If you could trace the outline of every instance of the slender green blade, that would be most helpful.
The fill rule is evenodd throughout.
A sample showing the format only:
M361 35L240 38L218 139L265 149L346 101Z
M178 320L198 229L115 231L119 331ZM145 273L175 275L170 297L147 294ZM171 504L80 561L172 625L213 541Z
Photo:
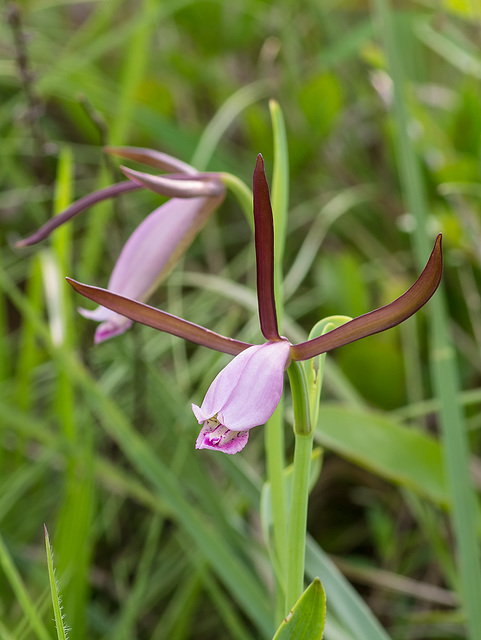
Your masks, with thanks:
M347 459L390 481L413 490L421 496L426 497L438 505L445 507L451 503L443 465L442 449L439 443L433 436L414 427L405 427L389 417L378 412L356 408L348 408L340 406L324 405L320 407L315 437L317 442Z
M389 640L389 637L366 604L333 563L312 538L308 535L306 545L306 574L311 579L320 576L328 597L329 608L350 632L353 640Z
M67 640L67 630L64 624L64 618L62 614L62 610L57 582L55 576L55 572L53 563L52 552L47 529L44 526L48 569L49 580L50 584L51 595L58 640Z
M200 171L205 170L217 146L227 130L243 110L250 105L265 97L268 91L268 84L263 81L257 81L241 88L228 98L218 111L204 130L190 163Z
M3 572L14 593L17 601L23 612L30 628L38 640L51 640L49 632L42 621L36 608L26 589L20 574L1 535L0 536L0 568Z
M447 304L441 288L428 308L431 333L430 363L432 380L440 405L439 421L442 433L444 461L453 510L452 514L459 566L462 599L466 615L468 636L472 640L477 640L481 635L481 568L479 548L476 532L476 500L470 476L469 447L465 418L459 402L460 376L448 324ZM405 95L405 78L403 46L394 27L395 13L391 11L389 0L376 0L374 5L387 52L388 67L393 83L393 109L397 132L395 140L400 175L407 206L416 219L413 241L418 262L426 254L429 241L427 223L429 209L422 169L412 139L409 133L411 122Z

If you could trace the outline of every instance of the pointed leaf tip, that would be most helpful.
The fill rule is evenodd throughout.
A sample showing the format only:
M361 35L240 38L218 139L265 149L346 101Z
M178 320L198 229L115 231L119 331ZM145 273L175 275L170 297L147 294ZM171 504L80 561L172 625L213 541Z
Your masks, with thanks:
M319 578L315 578L314 580L304 592L293 607L279 628L272 640L305 640L307 637L310 640L322 640L324 630L326 613L326 601L324 589Z

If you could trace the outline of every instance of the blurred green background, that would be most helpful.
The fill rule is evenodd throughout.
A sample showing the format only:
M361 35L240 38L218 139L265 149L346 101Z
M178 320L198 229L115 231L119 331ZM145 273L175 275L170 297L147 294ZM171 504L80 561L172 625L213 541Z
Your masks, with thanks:
M291 168L289 230L284 262L286 314L283 332L293 341L303 341L316 320L331 314L359 315L393 300L411 285L420 269L419 238L444 233L445 269L443 281L461 388L455 403L465 414L473 487L480 487L479 441L481 390L480 48L481 10L477 0L398 2L305 2L242 0L236 2L27 0L4 5L0 29L0 257L0 638L20 640L54 638L42 524L49 529L70 638L269 638L272 581L258 515L259 491L265 473L262 428L253 431L248 449L234 458L192 450L197 428L189 403L199 401L226 358L140 326L100 346L93 347L94 325L75 313L80 300L64 285L64 275L104 287L127 235L162 199L147 191L128 195L89 210L38 247L20 250L13 245L75 199L122 178L117 161L102 154L102 144L146 146L168 152L200 169L231 171L250 184L256 154L262 152L271 179L274 144L267 100L275 97L284 112ZM399 328L340 349L329 356L323 395L325 432L317 440L325 449L322 472L310 499L309 530L318 545L328 552L393 638L466 638L465 611L459 598L458 538L470 528L451 517L457 494L442 468L451 459L439 442L438 404L427 364L433 357L432 328L424 311ZM151 303L229 336L260 343L256 308L253 242L237 202L229 195ZM327 638L361 638L337 611ZM415 215L409 193L419 183L424 191L427 216ZM460 477L467 476L467 458L459 456ZM410 152L416 160L418 178L410 176ZM404 81L395 98L392 78Z

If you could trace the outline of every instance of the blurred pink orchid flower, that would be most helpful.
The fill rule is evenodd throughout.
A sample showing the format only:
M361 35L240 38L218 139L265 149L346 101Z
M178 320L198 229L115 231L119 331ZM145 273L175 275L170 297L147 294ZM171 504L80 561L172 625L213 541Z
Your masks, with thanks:
M441 235L437 237L433 250L424 270L410 289L390 304L358 317L343 325L316 338L294 345L279 335L274 294L274 231L269 192L262 158L259 154L254 174L253 185L258 307L261 331L267 342L262 345L252 345L226 337L167 313L109 291L86 285L67 279L77 292L130 319L212 349L236 356L217 376L210 387L201 406L191 405L195 416L203 425L195 447L235 453L243 449L248 439L248 430L266 422L275 410L282 394L284 371L291 360L304 361L339 347L398 325L419 310L437 290L442 274L442 258Z
M135 171L122 167L123 171L130 181L116 184L89 195L76 202L64 212L51 220L30 237L17 243L18 246L27 246L43 240L55 229L97 202L120 195L125 192L145 188L172 198L153 211L134 231L125 244L115 265L108 284L108 289L121 295L143 301L147 299L169 272L210 215L221 203L225 194L225 188L218 174L200 174L192 167L172 157L157 151L146 149L122 147L105 149L110 153L150 165L159 169L176 172L166 176L156 176ZM94 334L96 344L122 333L131 326L132 320L100 305L96 310L78 309L83 316L101 323Z

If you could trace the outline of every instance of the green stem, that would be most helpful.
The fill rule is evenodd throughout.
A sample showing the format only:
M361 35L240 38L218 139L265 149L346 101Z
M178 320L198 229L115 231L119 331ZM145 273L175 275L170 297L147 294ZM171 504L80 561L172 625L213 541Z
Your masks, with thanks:
M307 385L307 381L303 366L299 362L293 361L288 368L288 372L292 395L294 415L294 433L297 435L310 435L311 431L309 396Z
M305 550L308 504L308 495L310 467L313 443L313 434L305 435L296 434L295 439L294 465L292 491L291 508L289 520L288 549L288 564L286 596L286 611L290 610L302 594L304 589Z
M280 621L285 615L284 607L286 590L288 540L287 535L287 509L284 479L284 458L285 442L283 425L284 415L284 402L282 398L276 410L267 423L265 429L266 457L266 472L271 488L271 501L273 532L273 554L276 565L275 575L277 584L276 593L276 623Z
M304 584L305 551L310 470L313 442L313 432L310 421L309 399L305 375L302 366L297 362L293 362L288 370L293 401L295 444L293 468L292 494L290 507L288 537L288 558L286 600L286 612L290 610L303 592Z
M222 181L228 190L235 196L241 207L252 230L254 230L253 209L253 196L252 191L241 179L234 175L223 171L220 175Z
M274 279L275 285L275 296L278 309L278 320L281 331L283 318L284 294L283 261L286 236L289 193L289 158L284 118L279 105L276 100L270 99L269 106L273 131L274 153L274 160L272 182L271 196L275 230L274 247L275 261L274 265L275 275Z

